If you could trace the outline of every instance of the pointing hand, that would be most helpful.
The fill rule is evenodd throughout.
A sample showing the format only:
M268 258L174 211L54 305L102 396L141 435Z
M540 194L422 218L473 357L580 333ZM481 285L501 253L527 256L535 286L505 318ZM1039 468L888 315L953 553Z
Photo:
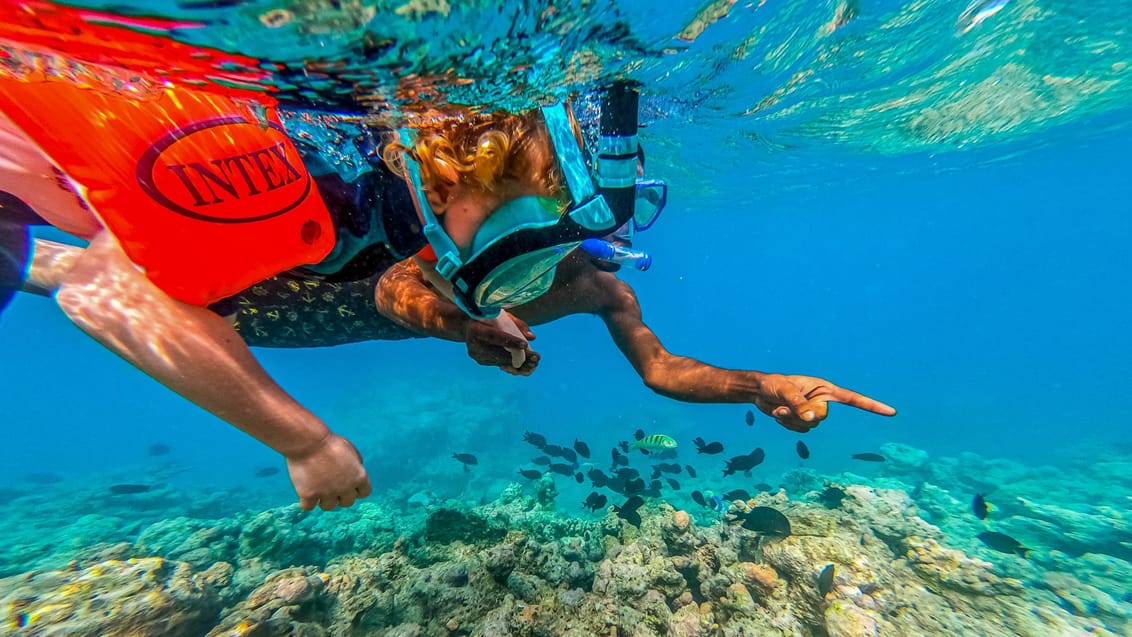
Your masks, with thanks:
M828 403L833 402L841 403L884 416L892 416L897 413L894 408L857 392L843 388L821 378L799 375L766 374L761 380L760 390L753 402L764 413L772 417L786 428L802 433L814 428L828 416Z

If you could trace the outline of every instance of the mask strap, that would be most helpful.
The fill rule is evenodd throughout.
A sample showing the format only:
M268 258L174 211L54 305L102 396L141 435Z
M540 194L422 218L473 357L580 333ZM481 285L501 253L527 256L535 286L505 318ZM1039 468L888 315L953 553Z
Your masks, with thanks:
M577 206L594 196L596 190L578 143L574 137L564 103L558 105L543 107L542 112L558 161L559 166L564 174L573 205Z
M424 226L422 231L437 256L435 270L445 280L450 281L455 274L463 265L459 250L440 224L425 194L419 167L410 157L404 157L404 165L409 179L411 195L421 213ZM412 148L412 140L407 130L401 129L399 133L401 143L408 148Z

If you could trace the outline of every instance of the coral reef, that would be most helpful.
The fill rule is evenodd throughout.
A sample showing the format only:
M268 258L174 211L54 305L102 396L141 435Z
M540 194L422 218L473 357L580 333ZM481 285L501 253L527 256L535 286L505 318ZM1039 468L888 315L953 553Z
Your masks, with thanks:
M72 564L67 570L33 572L0 581L3 622L14 635L373 635L437 637L455 635L828 635L832 636L949 634L1010 635L1115 635L1127 630L1127 603L1061 573L1016 577L944 544L946 533L921 517L913 499L902 490L845 484L846 499L834 510L783 491L733 503L732 513L770 505L788 516L794 533L786 538L770 537L721 522L701 526L686 512L657 501L644 507L640 529L609 513L601 520L572 520L545 508L518 488L509 488L497 501L473 508L451 502L432 508L393 538L388 515L371 503L341 515L303 515L288 507L204 525L185 518L156 523L143 530L134 544L115 547L112 552L177 556L176 560L153 557ZM826 595L819 592L818 575L832 563L834 578Z
M0 618L4 634L36 636L199 635L391 636L774 635L823 636L973 634L992 636L1132 635L1132 606L1126 584L1132 580L1132 533L1125 514L1132 485L1132 458L1107 449L1085 449L1057 469L977 456L935 457L907 445L887 444L879 449L887 461L868 466L868 475L824 475L803 467L788 469L774 485L730 491L725 514L695 502L690 493L743 486L710 476L683 480L684 488L646 499L638 528L610 509L583 515L580 504L588 487L547 475L521 484L508 482L512 470L484 467L467 475L445 456L418 465L390 490L343 511L303 513L292 505L274 508L252 505L240 489L191 496L167 484L126 499L109 496L105 484L74 489L70 500L47 484L39 494L13 497L0 530L9 541L0 548ZM494 440L506 431L486 411L450 430L462 449ZM790 536L748 530L748 516L771 507L788 517ZM1026 555L996 550L978 539L988 531L1006 534L1032 549ZM432 434L399 438L396 444L422 454ZM429 417L422 431L438 431L453 413ZM982 520L971 505L977 493L993 506ZM376 438L368 442L379 464L391 456ZM422 409L393 413L407 420Z

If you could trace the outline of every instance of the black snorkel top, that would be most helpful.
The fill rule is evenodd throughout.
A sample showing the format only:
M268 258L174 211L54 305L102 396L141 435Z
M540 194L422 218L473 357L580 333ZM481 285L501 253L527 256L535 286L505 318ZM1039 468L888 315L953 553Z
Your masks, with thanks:
M600 135L596 167L596 184L598 191L605 199L617 220L618 227L632 218L634 211L639 145L637 137L638 124L639 84L628 80L618 80L606 87L601 93Z

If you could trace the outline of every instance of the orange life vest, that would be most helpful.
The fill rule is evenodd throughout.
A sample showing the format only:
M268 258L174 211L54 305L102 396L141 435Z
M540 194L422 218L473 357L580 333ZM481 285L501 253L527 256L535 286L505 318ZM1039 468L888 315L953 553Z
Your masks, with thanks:
M147 276L170 296L192 304L205 305L234 294L286 269L322 260L334 246L335 234L327 208L267 98L244 100L154 79L132 85L124 73L116 83L43 70L51 52L38 45L12 41L13 32L0 26L0 55L27 56L0 66L0 110L19 126L63 172L77 184L100 222L116 236L128 256L146 271Z

